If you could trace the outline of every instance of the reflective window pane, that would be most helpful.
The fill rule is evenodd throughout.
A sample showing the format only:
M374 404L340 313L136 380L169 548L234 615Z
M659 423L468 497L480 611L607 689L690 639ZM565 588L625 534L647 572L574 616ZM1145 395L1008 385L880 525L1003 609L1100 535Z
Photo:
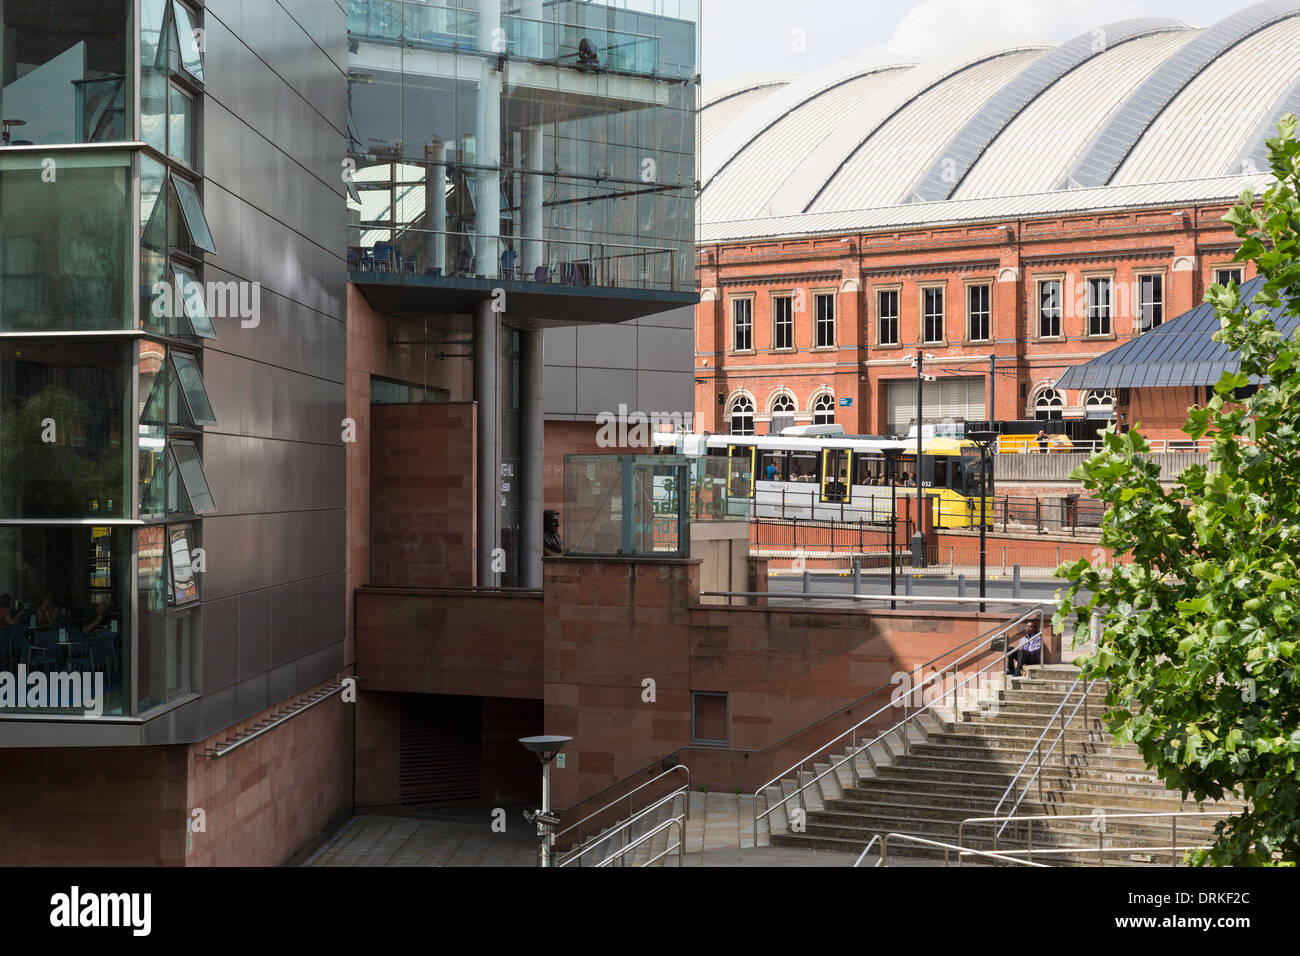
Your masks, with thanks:
M201 373L194 357L186 353L172 351L171 355L182 397L187 405L191 419L195 425L213 425L217 424Z
M216 254L217 252L197 191L191 183L173 176L171 180L184 222L194 246L207 252Z
M196 447L193 442L173 441L170 445L173 460L182 487L169 490L169 510L176 513L187 512L198 514L209 512L216 509ZM174 500L176 507L171 506ZM182 506L187 502L189 507Z
M0 331L93 331L128 328L132 319L130 303L134 250L132 236L130 157L125 152L61 153L57 161L57 189L43 179L42 155L3 150L0 154Z
M130 0L61 0L56 5L47 0L5 0L0 5L0 116L3 120L3 145L43 145L122 141L128 139L128 113L133 101L126 63L133 42L128 30Z
M92 712L101 706L104 714L124 714L127 700L125 684L129 669L129 646L123 644L130 632L131 603L129 598L132 533L128 527L88 526L64 527L0 526L0 594L6 595L16 627L0 630L6 639L5 655L28 669L81 675L81 679L38 707L9 707L22 712Z
M217 336L206 306L205 290L192 271L178 264L173 264L172 269L175 290L179 290L179 300L180 310L188 320L191 332L201 337L216 340Z
M165 702L165 665L167 590L165 570L166 529L161 526L139 528L137 561L138 653L137 680L139 708L141 712Z
M78 340L63 341L7 339L0 342L0 518L130 518L128 457L131 450L125 423L132 419L130 380L131 353L125 342Z
M193 166L192 128L193 124L193 99L183 91L171 86L169 94L168 138L167 149L168 155L188 165Z
M192 529L189 524L176 526L169 528L170 546L170 600L176 604L185 604L198 599L197 581L191 562L191 547Z
M172 0L173 14L179 46L177 53L180 67L193 79L202 83L204 78L202 55L200 50L194 14L180 0Z

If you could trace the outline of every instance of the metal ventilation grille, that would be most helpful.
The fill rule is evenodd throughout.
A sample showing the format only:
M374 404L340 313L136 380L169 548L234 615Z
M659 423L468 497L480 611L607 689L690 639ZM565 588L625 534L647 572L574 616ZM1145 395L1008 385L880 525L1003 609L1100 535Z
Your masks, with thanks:
M1157 18L1124 20L1078 36L1036 59L1004 85L947 143L931 166L904 197L906 201L938 201L950 198L993 141L1029 104L1065 75L1106 50L1124 42L1157 33L1184 29L1185 25L1176 20Z
M475 802L479 800L482 788L482 702L480 698L410 694L403 695L400 707L400 801L403 806Z
M1272 24L1300 13L1300 3L1270 0L1246 8L1216 23L1181 47L1150 75L1125 101L1091 141L1067 178L1058 187L1074 188L1106 185L1110 182L1147 129L1188 83L1225 52L1248 37Z

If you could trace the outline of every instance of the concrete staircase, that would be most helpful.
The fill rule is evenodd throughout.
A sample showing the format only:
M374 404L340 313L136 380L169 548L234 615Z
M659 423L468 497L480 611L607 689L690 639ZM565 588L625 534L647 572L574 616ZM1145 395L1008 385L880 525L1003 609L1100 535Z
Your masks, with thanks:
M906 745L900 731L873 747L874 766L864 752L804 792L806 814L804 832L792 832L789 810L799 805L797 799L770 814L769 843L860 852L874 835L896 832L957 844L961 820L991 814L1079 673L1072 664L1028 667L1024 677L1008 678L964 696L957 707L935 708L908 725ZM1178 792L1166 790L1132 745L1117 746L1102 724L1105 690L1099 683L1088 696L1088 720L1081 708L1066 732L1065 746L1044 757L1041 796L1036 782L1024 796L1017 815L1089 815L1089 819L1035 822L1032 835L1034 849L1084 847L1077 853L1053 854L1040 860L1055 865L1170 865L1174 853L1143 850L1139 847L1170 845L1170 820L1105 819L1105 813L1220 810L1225 818L1241 804L1228 801L1203 806L1181 801ZM1177 829L1180 848L1209 841L1217 817L1180 819ZM962 835L962 846L984 850L994 849L992 825L971 825ZM943 850L890 841L889 855L943 859ZM998 849L1025 848L1026 830L1009 827L997 843ZM769 806L797 792L792 778L765 793ZM1017 792L1027 784L1038 764L1035 757L1017 783ZM1082 684L1074 690L1064 712L1067 717L1082 697ZM1096 853L1099 842L1104 847L1133 847L1135 852ZM1044 750L1057 735L1058 717L1045 737ZM803 778L806 783L829 766L830 759ZM999 812L1006 815L1015 796Z

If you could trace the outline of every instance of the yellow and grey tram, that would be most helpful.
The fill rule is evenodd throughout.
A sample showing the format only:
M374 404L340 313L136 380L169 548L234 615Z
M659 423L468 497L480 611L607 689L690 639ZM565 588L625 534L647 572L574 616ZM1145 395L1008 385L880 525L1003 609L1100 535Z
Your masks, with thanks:
M727 457L727 494L732 500L749 498L754 517L888 523L891 512L891 498L914 498L918 479L925 498L931 500L936 527L966 527L979 524L981 486L987 498L987 515L993 515L991 460L986 482L980 452L974 441L952 438L923 438L921 460L918 468L915 440L846 436L839 425L786 428L779 436L656 434L655 445L680 454Z

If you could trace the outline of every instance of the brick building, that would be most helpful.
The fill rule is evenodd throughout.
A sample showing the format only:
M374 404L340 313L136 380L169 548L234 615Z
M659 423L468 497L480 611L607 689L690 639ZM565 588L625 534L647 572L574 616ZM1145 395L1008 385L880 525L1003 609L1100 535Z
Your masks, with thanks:
M1221 218L1244 189L1268 183L1265 142L1282 114L1300 109L1300 4L1261 2L1202 30L1175 21L1144 19L1106 25L1058 46L1018 44L969 48L930 62L862 57L800 77L748 77L705 97L695 397L700 430L765 432L784 423L838 422L853 434L905 434L916 418L916 354L924 355L923 423L994 418L1111 418L1116 397L1109 389L1055 389L1062 373L1196 306L1211 282L1249 279L1249 267L1231 262L1238 243Z

